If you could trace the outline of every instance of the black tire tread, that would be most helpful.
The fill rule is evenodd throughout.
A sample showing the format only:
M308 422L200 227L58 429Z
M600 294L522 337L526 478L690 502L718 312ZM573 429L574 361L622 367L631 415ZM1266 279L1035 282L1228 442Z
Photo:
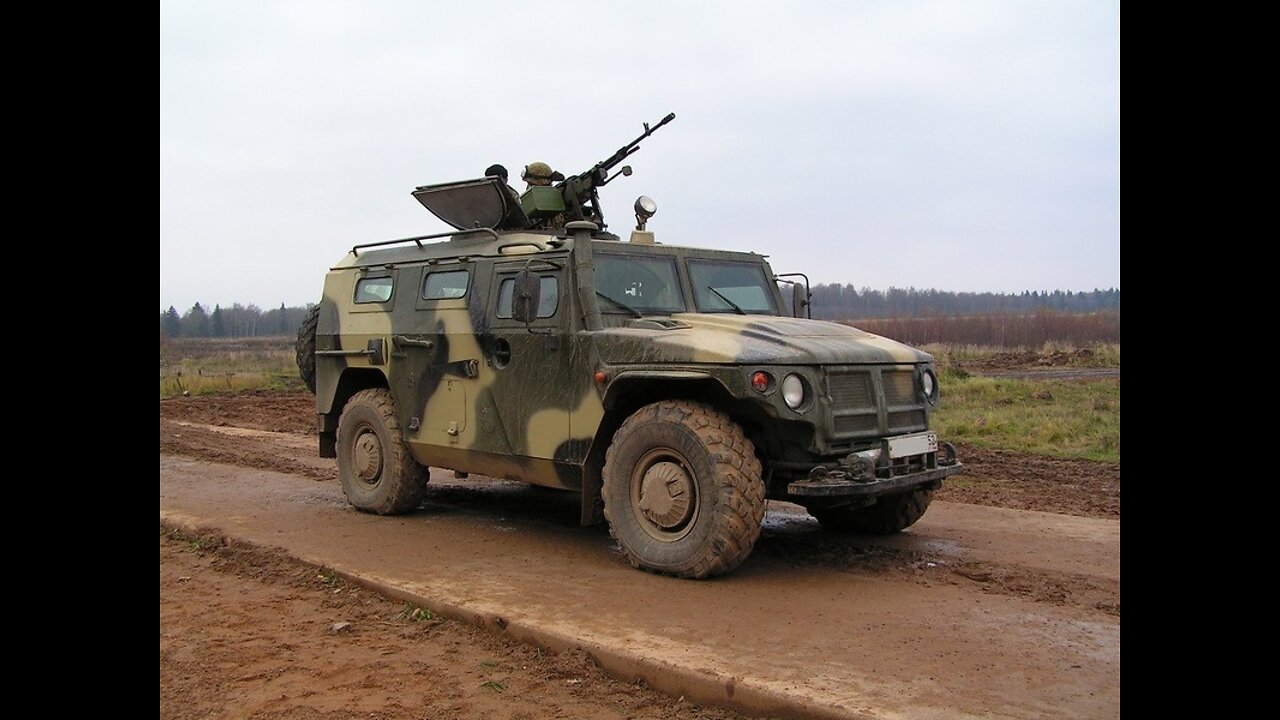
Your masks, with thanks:
M728 415L702 403L680 400L665 400L645 406L629 417L616 432L605 459L604 482L629 482L629 469L614 467L615 450L632 435L644 432L655 423L675 423L689 428L697 437L714 461L715 474L721 478L719 502L714 503L712 542L705 544L692 562L676 570L650 567L630 549L618 532L619 524L615 515L627 509L610 506L605 492L604 512L612 534L629 563L634 567L679 577L702 578L724 574L734 569L749 556L760 535L765 509L765 491L760 460L756 457L754 446L741 429Z
M362 511L380 515L393 515L406 513L418 507L426 494L429 477L429 469L418 463L412 455L403 439L393 400L389 391L382 387L358 391L348 401L339 420L337 435L339 439L339 474L344 493L353 506ZM353 409L362 406L371 409L378 417L389 436L390 457L385 457L382 482L387 483L386 491L372 504L353 496L354 479L344 470L341 455L342 451L343 424L347 422Z
M924 515L934 496L934 489L926 488L900 494L881 497L875 504L858 509L837 508L831 509L811 508L810 512L824 528L836 532L856 534L890 535L901 531L912 525Z

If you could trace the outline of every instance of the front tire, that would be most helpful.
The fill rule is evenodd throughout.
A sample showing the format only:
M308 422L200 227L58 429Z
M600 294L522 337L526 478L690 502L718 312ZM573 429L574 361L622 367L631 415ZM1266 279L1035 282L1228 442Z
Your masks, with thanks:
M809 508L809 512L819 521L823 528L836 532L855 534L887 535L897 533L911 526L922 517L932 501L935 490L930 488L916 490L905 493L880 497L877 502L869 506L854 509L844 508Z
M765 508L765 489L754 447L737 424L723 413L704 404L686 401L662 401L641 408L622 424L606 454L603 476L604 513L612 534L628 561L637 568L681 577L702 578L727 573L746 560L760 534Z
M351 504L360 511L383 515L401 514L417 508L426 494L429 471L413 458L403 438L389 390L377 388L358 392L347 402L339 421L336 442L338 469L344 493Z

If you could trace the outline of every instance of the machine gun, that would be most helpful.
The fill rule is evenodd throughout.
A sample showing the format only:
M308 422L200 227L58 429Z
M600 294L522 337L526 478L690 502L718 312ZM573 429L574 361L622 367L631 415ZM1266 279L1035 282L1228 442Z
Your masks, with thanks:
M628 176L632 173L630 166L625 166L618 172L609 177L609 172L626 158L639 149L639 143L660 128L675 118L675 113L670 113L654 126L644 123L645 132L631 142L617 150L611 157L597 163L584 173L568 177L556 186L562 193L565 208L564 213L564 221L585 220L596 223L601 229L605 228L597 190L621 175Z

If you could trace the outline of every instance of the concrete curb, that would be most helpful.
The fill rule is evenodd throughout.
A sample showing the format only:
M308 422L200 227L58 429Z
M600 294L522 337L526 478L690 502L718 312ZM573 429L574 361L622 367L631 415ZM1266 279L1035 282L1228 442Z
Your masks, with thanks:
M817 703L758 685L750 681L668 663L614 646L584 640L529 623L509 621L501 616L478 612L464 605L424 595L335 566L321 558L299 556L274 546L300 563L331 570L345 581L392 599L428 609L441 616L505 634L520 642L560 653L577 649L584 652L609 674L623 682L643 681L651 687L674 697L683 697L702 704L728 708L748 715L823 720L874 720L874 717ZM160 528L190 534L217 533L251 547L266 548L259 543L239 538L212 524L196 523L161 511Z

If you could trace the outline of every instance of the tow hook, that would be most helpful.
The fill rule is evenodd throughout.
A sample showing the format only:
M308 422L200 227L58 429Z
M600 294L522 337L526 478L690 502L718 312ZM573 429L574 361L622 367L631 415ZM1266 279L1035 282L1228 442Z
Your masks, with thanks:
M958 460L958 456L955 446L948 442L939 442L939 449L943 451L939 453L938 465L946 467L957 465Z

